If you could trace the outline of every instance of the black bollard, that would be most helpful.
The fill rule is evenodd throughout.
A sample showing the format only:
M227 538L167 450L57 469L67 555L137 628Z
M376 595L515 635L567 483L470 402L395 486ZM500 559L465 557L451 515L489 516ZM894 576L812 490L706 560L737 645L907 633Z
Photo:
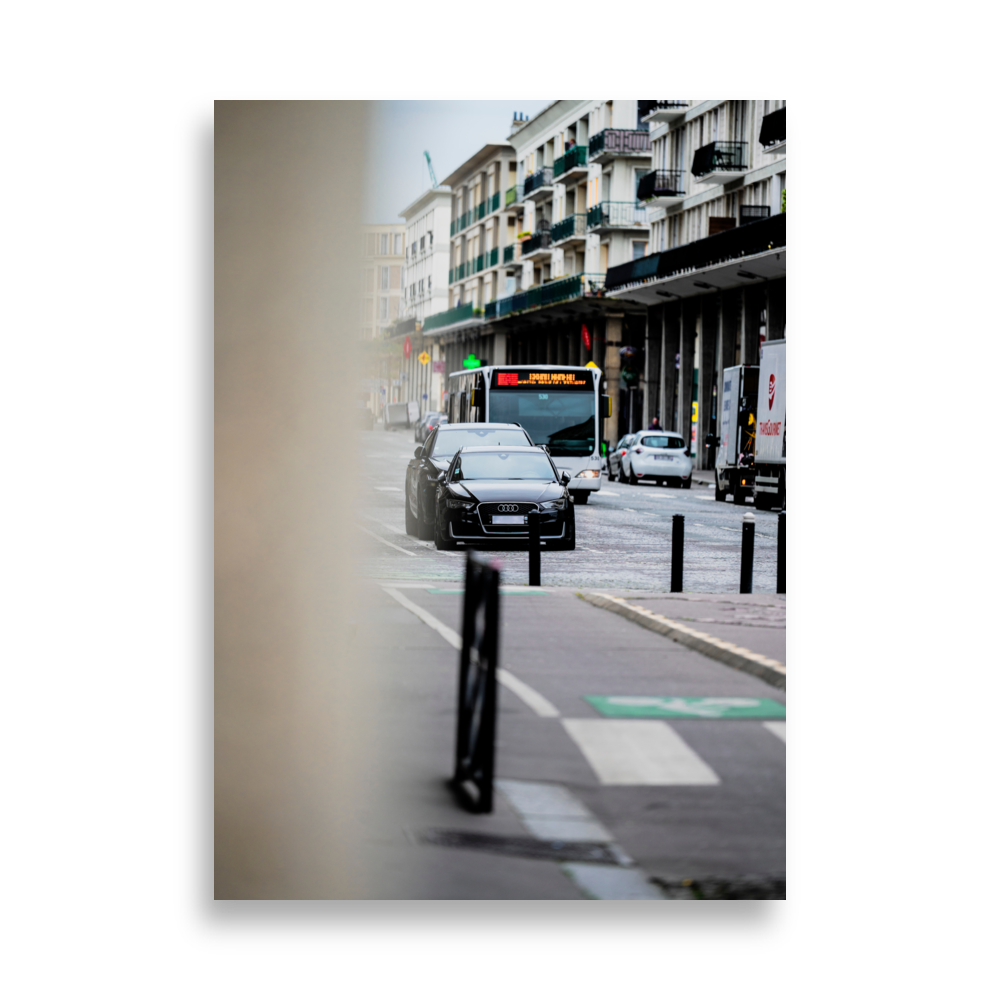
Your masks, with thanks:
M537 510L527 514L528 529L529 575L528 586L540 586L540 514Z
M777 583L776 592L780 594L785 594L786 590L785 569L785 550L786 546L785 533L785 512L781 511L778 515L777 538Z
M746 513L743 518L740 587L740 593L752 593L753 557L754 551L755 519L753 513Z
M672 552L670 592L683 592L683 557L684 535L684 515L674 514L672 520Z

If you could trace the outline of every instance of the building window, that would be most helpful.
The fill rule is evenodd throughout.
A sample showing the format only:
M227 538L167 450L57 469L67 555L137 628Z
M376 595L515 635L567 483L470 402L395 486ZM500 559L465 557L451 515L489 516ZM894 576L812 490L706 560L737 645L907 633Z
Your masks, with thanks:
M428 294L430 294L432 285L432 280L431 276L428 276L427 281L427 290Z
M427 236L429 248L433 249L433 232L429 232Z
M423 253L425 249L425 237L421 235L420 242L420 252Z
M646 256L647 250L647 243L643 241L632 241L632 259L636 260Z
M423 298L424 292L424 279L420 279L418 287L419 287L419 295Z
M379 319L388 319L389 311L389 298L383 295L379 300Z
M403 253L403 235L397 232L394 236L394 255L398 256Z
M389 255L389 238L390 234L382 233L380 236L380 255Z
M380 290L389 290L389 276L390 270L388 266L384 266L380 268Z

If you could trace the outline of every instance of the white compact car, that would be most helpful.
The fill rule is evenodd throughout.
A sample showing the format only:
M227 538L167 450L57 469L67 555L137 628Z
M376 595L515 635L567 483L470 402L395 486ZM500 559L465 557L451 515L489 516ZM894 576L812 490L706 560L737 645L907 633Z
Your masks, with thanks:
M620 478L636 485L642 480L653 480L658 484L691 488L692 463L682 438L676 433L653 430L637 433L621 460Z

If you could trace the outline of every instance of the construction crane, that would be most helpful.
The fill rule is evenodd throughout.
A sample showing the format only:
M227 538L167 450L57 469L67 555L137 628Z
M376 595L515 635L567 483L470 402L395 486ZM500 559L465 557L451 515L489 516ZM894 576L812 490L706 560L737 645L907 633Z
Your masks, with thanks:
M439 186L432 164L429 152L424 151L424 155L426 159L432 185L435 188Z

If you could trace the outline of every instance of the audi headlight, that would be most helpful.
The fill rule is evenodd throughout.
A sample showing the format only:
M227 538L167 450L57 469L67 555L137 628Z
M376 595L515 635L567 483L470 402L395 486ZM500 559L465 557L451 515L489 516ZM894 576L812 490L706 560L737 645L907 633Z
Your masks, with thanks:
M566 509L567 504L566 498L564 498L557 499L541 503L540 507L544 510Z
M451 509L470 510L474 509L476 505L474 502L453 498L446 498L446 506Z
M577 474L576 478L598 478L600 475L600 471L592 469L586 469Z

